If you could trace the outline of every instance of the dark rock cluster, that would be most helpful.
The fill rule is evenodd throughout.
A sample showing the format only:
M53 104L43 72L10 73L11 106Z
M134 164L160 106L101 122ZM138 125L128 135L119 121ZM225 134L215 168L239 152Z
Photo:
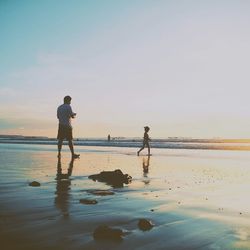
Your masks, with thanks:
M121 170L119 169L117 169L113 171L104 171L98 174L92 175L89 176L89 178L95 181L104 182L114 187L123 187L124 184L128 184L131 183L132 179L132 177L127 174L123 174Z

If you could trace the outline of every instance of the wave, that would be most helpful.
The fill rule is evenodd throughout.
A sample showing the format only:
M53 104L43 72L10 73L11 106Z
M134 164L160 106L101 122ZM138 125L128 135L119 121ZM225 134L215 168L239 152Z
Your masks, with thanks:
M221 140L189 139L178 139L173 140L165 139L160 139L156 140L152 140L149 145L153 148L172 149L192 149L215 150L250 150L250 144L249 140L244 141L240 140L239 141L227 140L229 141ZM77 139L73 141L75 146L91 146L114 147L119 147L140 148L142 145L142 139L119 139L108 141L105 139ZM57 140L53 138L54 139L45 138L47 139L35 138L37 139L31 138L20 139L18 138L0 138L0 143L23 144L28 144L51 145L57 145Z

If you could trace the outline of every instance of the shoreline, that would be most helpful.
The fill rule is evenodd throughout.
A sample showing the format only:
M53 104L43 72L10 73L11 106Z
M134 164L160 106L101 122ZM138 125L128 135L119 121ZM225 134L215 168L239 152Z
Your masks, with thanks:
M216 144L211 142L207 143L197 143L189 142L181 143L177 142L165 144L151 142L149 146L153 149L175 149L198 150L217 150L240 151L250 151L250 145L244 145L249 143L243 143L243 145L237 145L237 142L229 145L221 142ZM135 148L139 148L142 146L142 142L116 142L110 141L112 142L104 141L80 141L74 140L73 142L75 146L83 146L100 147ZM42 141L24 140L26 141L20 140L12 140L14 139L9 140L3 139L5 140L0 140L0 144L21 144L26 145L24 144L35 145L57 145L57 141L54 140L50 141ZM63 145L67 145L67 141L63 141Z

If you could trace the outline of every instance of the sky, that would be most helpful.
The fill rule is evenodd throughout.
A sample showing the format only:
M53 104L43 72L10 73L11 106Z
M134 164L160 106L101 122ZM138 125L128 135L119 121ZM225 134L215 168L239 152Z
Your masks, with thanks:
M143 126L151 126L150 134L151 138L182 137L213 138L250 138L250 28L250 0L128 0L124 1L110 0L45 0L41 1L25 0L0 0L0 134L14 134L56 137L58 122L56 116L57 107L63 103L63 97L69 94L72 98L71 108L77 113L77 117L72 121L75 137L105 137L109 134L113 136L143 137Z

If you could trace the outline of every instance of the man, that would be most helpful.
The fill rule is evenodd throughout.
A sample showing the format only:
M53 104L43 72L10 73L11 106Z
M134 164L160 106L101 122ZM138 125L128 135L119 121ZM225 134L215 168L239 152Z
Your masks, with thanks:
M58 140L58 157L62 156L61 155L61 150L63 142L64 139L68 140L68 144L72 155L72 158L79 158L80 155L74 153L73 139L71 122L71 118L75 118L76 114L72 110L71 105L70 107L71 101L71 97L69 96L65 96L64 99L64 104L60 105L57 110L57 117L59 120L59 125L57 138Z

